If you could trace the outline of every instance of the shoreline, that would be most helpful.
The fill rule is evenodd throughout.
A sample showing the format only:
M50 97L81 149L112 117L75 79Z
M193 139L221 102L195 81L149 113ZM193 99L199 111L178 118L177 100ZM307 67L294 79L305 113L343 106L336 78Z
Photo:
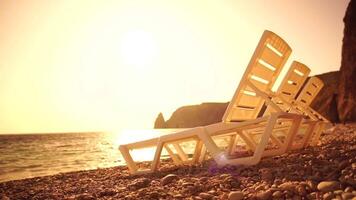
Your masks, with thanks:
M215 166L215 161L209 160L197 165L174 166L169 160L163 161L159 171L151 174L143 175L130 175L126 166L121 166L91 170L62 173L54 175L16 180L0 183L0 199L114 199L250 199L316 199L320 198L329 199L335 198L346 199L356 198L356 124L338 125L322 134L319 146L292 151L283 155L262 159L258 165L252 166L228 166L220 169Z

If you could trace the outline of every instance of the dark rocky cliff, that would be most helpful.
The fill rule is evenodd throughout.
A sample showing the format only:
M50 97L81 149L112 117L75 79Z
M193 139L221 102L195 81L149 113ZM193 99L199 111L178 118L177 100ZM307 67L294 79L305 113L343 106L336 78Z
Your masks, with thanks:
M324 82L324 86L312 103L311 106L314 109L331 121L334 122L339 122L339 118L338 114L337 105L338 92L339 76L340 72L338 71L333 71L335 72L330 72L318 75L315 75L319 78Z
M338 103L338 107L339 117L342 122L356 121L356 65L356 0L351 0L348 6L344 19L345 26L344 30L344 34L342 50L342 59L340 71L339 88Z

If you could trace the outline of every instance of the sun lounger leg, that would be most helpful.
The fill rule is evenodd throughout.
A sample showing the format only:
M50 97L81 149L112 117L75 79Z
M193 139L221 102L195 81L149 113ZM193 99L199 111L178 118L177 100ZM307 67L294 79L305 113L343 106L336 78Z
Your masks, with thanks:
M313 131L315 128L317 124L315 121L314 123L310 123L306 129L305 132L302 142L302 146L303 148L307 147L308 143L310 140L312 136Z
M202 147L199 159L199 162L203 162L205 160L206 156L207 150L204 144L203 143Z
M138 168L131 156L129 150L126 146L122 145L121 146L120 144L119 149L122 155L125 160L129 170L131 174L135 174L133 173L137 172Z
M225 153L221 150L220 149L206 131L205 128L201 128L201 132L200 130L198 134L199 137L206 147L210 154L218 164L220 164L224 165L226 163L219 163L219 159L220 155L224 154Z
M178 165L182 163L178 156L175 154L174 153L168 145L169 144L165 144L164 147L172 159L174 163Z
M316 146L318 144L321 133L323 131L324 127L327 124L324 122L319 122L314 129L314 133L311 139L310 144L312 146Z
M203 143L199 140L198 140L196 144L196 145L193 156L192 161L192 163L196 163L199 162L200 155L202 150Z
M254 144L255 147L257 145L256 142L256 141L253 135L252 135L247 131L242 131L242 133L246 139L247 139L253 144Z
M239 135L245 142L248 147L253 151L255 151L256 147L256 145L254 141L249 137L246 136L245 133L241 132L240 131Z
M272 133L272 131L277 121L277 116L272 114L268 122L260 140L260 142L257 146L254 152L253 157L248 164L251 165L257 164L260 160L264 151L266 146L267 146L269 139Z
M272 114L267 121L268 122L262 134L262 136L255 150L253 155L249 157L245 157L232 159L227 159L222 155L220 155L220 160L224 162L218 162L219 158L218 156L215 160L217 161L218 165L224 165L228 164L235 165L253 165L257 164L260 160L264 152L267 145L272 132L277 120L278 114Z
M292 148L292 145L297 132L300 126L302 119L301 117L294 117L293 122L291 126L288 131L287 137L285 143L285 144L282 151L284 153Z
M188 160L188 157L179 144L180 143L173 143L173 145L177 152L181 160L184 162Z
M228 155L231 155L233 152L235 148L236 144L236 135L231 135L230 138L229 144L227 149Z
M283 143L272 134L271 137L272 140L280 149L283 145Z
M163 143L160 141L159 141L157 146L153 162L152 163L151 170L152 172L156 171L159 166L160 162L160 159L163 147Z
M299 149L303 148L303 144L306 139L308 133L307 132L308 130L309 124L308 127L304 127L300 126L299 130L296 133L296 137L298 134L298 132L302 132L302 139L293 143L292 144L289 150L292 150Z

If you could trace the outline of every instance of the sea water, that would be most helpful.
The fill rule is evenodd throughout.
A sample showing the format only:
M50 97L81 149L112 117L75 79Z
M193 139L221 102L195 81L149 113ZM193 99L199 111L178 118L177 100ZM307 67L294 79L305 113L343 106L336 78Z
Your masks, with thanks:
M118 145L146 139L178 131L178 129L149 129L147 130L131 130L121 131L114 133L93 133L89 132L83 133L62 133L40 134L6 135L0 135L0 182L19 179L50 175L66 172L112 167L115 166L126 165L118 149ZM150 149L136 150L132 152L133 157L136 161L153 160L155 148Z
M54 174L64 172L109 167L115 166L123 164L122 160L117 148L118 146L113 138L112 134L106 133L65 133L61 134L48 134L0 135L0 182L6 181Z

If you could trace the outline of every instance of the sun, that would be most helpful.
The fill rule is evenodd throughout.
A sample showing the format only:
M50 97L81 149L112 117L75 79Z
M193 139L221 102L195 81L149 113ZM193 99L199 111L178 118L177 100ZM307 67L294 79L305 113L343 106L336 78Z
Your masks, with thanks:
M125 64L141 68L151 65L157 55L157 45L153 37L149 32L141 31L129 31L124 34L121 41L120 52L123 60Z

